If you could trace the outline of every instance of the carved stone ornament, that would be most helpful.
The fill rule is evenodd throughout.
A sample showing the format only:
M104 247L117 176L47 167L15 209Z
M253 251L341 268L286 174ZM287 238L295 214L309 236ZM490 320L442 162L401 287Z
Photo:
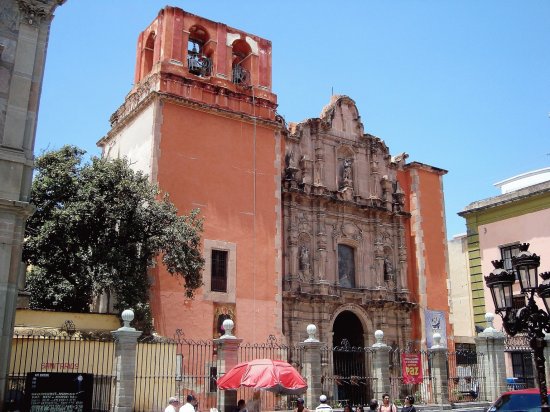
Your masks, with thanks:
M57 5L64 4L65 0L50 1L42 0L18 0L18 4L21 14L21 19L30 25L34 25L40 23L41 20L47 17L50 17L53 11Z

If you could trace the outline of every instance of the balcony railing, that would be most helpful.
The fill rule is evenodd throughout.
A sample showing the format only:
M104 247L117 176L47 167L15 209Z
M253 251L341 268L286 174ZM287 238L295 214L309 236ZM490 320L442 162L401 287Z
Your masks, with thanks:
M211 75L212 65L212 61L208 57L201 55L197 53L189 52L187 59L188 68L190 73L203 77L207 77Z
M249 85L250 81L250 75L249 71L245 69L245 68L238 64L237 64L233 67L232 78L233 83L241 85Z

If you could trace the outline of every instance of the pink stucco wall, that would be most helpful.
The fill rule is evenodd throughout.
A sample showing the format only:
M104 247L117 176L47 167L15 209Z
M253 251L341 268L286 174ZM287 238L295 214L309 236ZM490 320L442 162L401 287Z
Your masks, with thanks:
M550 270L550 209L540 211L531 213L520 216L502 220L497 222L479 226L479 235L483 275L486 276L494 269L491 261L501 259L499 246L517 242L526 243L530 244L529 251L535 253L541 257L541 264L539 268L539 273ZM484 287L486 311L494 313L494 307L489 290ZM502 324L500 316L495 316L494 328L500 329ZM519 294L519 281L514 286L514 292ZM541 302L537 302L542 309L545 306Z

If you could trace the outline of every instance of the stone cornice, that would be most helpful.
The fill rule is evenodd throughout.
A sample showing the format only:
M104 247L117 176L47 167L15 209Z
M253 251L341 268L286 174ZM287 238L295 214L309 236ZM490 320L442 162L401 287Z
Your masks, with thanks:
M215 113L222 116L260 125L279 130L284 129L284 124L277 120L269 120L241 112L234 111L217 106L205 103L166 92L160 91L160 83L166 76L155 72L148 77L132 92L128 96L125 101L111 116L110 120L112 128L110 132L98 141L96 145L101 146L110 140L111 136L116 133L122 128L155 98L206 112ZM271 107L276 108L277 107L265 99L255 98L257 106ZM186 79L179 79L185 82L194 82L193 85L198 85L205 88L212 88L212 85L204 85L203 82L196 82Z
M33 214L35 210L35 206L27 202L18 201L0 198L0 210L2 211L15 213L15 214L25 218L25 219Z
M520 189L509 193L474 202L469 205L462 211L457 214L460 216L465 217L474 213L509 204L522 200L538 196L550 194L550 181L547 181Z

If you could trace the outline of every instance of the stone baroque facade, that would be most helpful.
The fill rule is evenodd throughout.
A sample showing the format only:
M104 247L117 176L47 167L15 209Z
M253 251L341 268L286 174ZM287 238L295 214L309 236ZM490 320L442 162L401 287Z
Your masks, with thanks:
M399 342L409 339L411 309L416 305L411 301L407 284L407 251L404 236L411 215L404 210L404 194L397 179L397 171L403 168L406 155L392 157L383 140L365 133L354 101L347 96L333 96L329 105L324 108L320 117L297 124L290 124L285 137L286 151L282 191L284 226L284 291L283 298L285 335L293 342L300 341L306 322L317 324L323 341L331 342L332 330L337 317L342 311L351 311L361 320L364 335L371 344L376 329L387 330L390 341ZM343 256L347 246L349 256Z
M29 199L32 176L34 143L39 101L42 83L49 30L54 10L65 0L3 0L0 4L0 347L5 349L0 353L0 400L4 400L5 380L8 370L13 327L19 289L24 287L24 266L21 262L22 243L26 218L33 212ZM0 403L1 410L4 403Z

